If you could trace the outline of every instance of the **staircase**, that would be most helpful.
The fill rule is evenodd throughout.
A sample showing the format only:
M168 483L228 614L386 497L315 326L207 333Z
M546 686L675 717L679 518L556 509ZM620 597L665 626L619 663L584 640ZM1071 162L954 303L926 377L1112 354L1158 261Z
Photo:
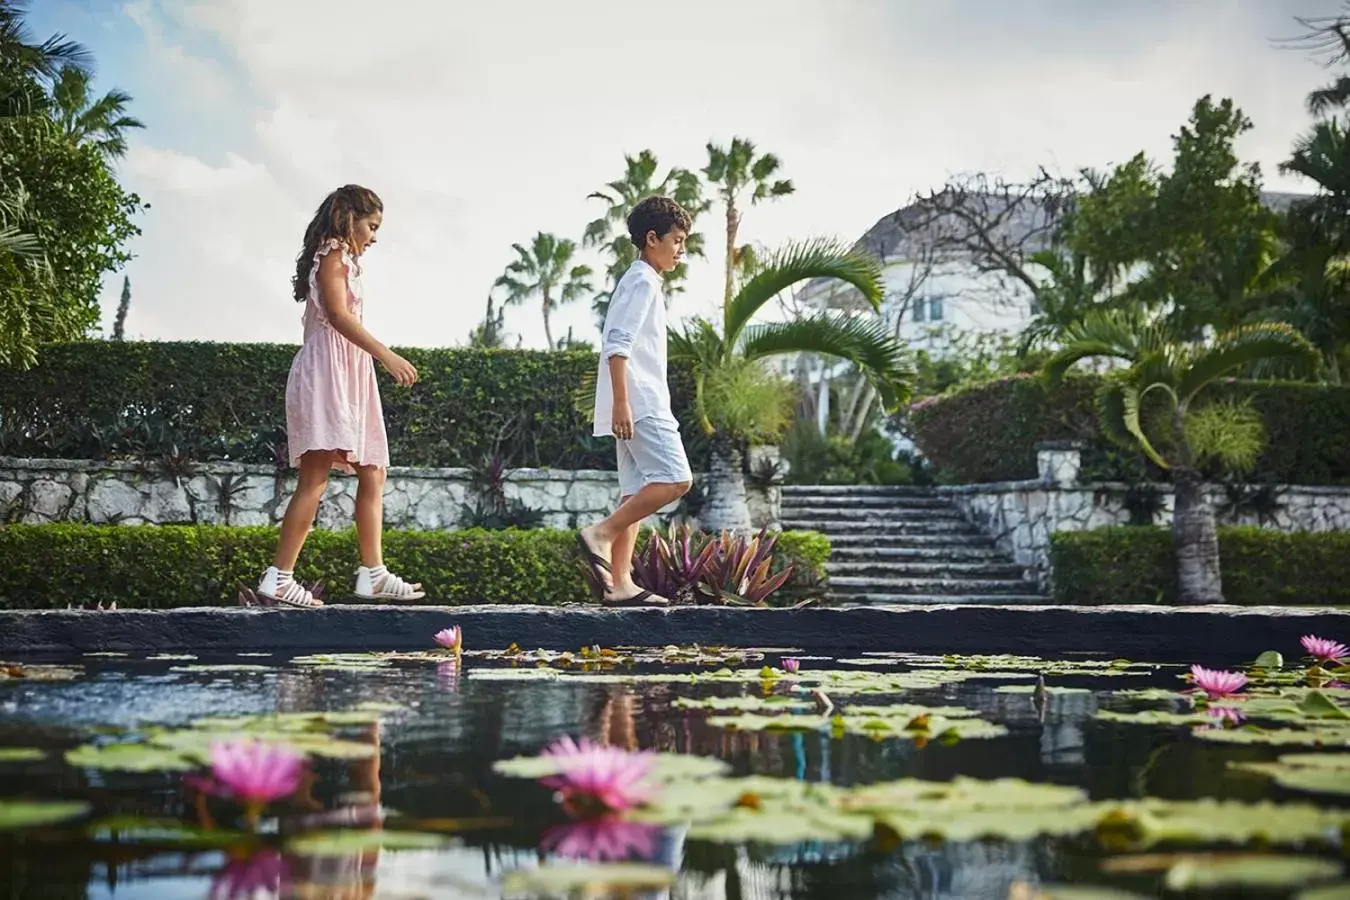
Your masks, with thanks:
M820 531L831 540L833 551L827 567L833 598L844 603L889 604L1030 604L1046 602L1035 583L1024 579L1023 568L997 549L992 540L967 523L952 505L930 488L854 486L788 486L783 486L781 522L785 529Z

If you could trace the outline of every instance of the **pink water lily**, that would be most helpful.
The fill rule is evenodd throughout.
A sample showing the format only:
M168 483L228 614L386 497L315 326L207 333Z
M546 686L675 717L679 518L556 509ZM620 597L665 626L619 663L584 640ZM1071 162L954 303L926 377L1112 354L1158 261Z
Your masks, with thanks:
M800 671L801 660L797 658L783 658L781 662L783 670L790 674L796 674Z
M614 816L602 816L580 820L551 828L542 835L540 847L545 852L568 858L595 861L651 860L655 852L657 838L661 830L659 826L626 821Z
M201 790L234 800L242 804L249 824L255 828L262 809L269 803L290 796L299 786L305 769L305 754L283 744L271 744L249 739L211 743L209 752L212 774L210 779L199 779L192 782Z
M435 634L434 639L438 645L457 654L461 653L462 645L462 634L461 629L457 626L451 626Z
M656 792L656 786L649 781L656 757L650 752L632 753L622 749L597 745L584 738L578 743L565 736L544 750L541 755L555 760L559 768L558 774L541 779L542 784L555 790L568 812L583 814L604 811L620 812L646 803Z
M1212 700L1233 696L1243 689L1248 682L1247 676L1239 672L1206 669L1198 665L1192 665L1191 670L1192 679L1197 689L1203 692Z
M1350 656L1350 647L1338 642L1311 635L1305 635L1300 640L1305 652L1320 662L1338 662Z
M213 876L207 900L250 900L260 893L271 896L281 890L282 881L288 874L288 864L277 851L272 849L263 849L244 858L231 857L224 867Z

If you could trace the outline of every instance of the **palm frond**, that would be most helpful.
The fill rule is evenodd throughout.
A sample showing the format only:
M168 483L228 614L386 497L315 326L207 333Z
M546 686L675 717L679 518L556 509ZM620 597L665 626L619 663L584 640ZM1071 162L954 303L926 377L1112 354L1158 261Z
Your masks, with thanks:
M1124 427L1129 434L1133 436L1146 455L1158 466L1165 469L1171 468L1153 446L1142 427L1141 410L1144 397L1149 391L1163 386L1155 383L1140 391L1136 385L1123 381L1120 392L1120 400Z
M915 376L915 371L902 346L893 338L885 324L878 320L850 318L828 313L821 313L810 317L786 322L760 324L747 329L741 351L748 359L759 359L776 355L800 353L814 353L848 361L859 367L873 384L887 409L894 410L907 401Z
M1343 108L1350 104L1350 76L1341 75L1331 84L1310 93L1306 101L1308 110L1313 116L1322 116L1333 110Z
M1219 336L1212 345L1199 351L1180 375L1177 392L1183 403L1188 403L1203 388L1215 380L1255 362L1265 360L1286 360L1292 365L1301 366L1306 373L1313 374L1320 368L1321 357L1315 347L1300 333L1289 324L1267 322L1245 325Z
M1062 348L1048 360L1043 371L1044 377L1051 383L1060 381L1075 364L1085 359L1105 357L1134 363L1139 359L1146 343L1144 333L1147 328L1133 311L1121 309L1097 309L1087 312L1082 319L1065 327L1061 336Z
M853 252L837 242L828 240L815 240L789 245L781 249L743 285L733 298L724 313L724 334L728 348L736 347L741 333L756 314L783 291L800 282L818 278L839 279L855 287L874 310L880 309L884 293L882 270L877 260L872 256Z

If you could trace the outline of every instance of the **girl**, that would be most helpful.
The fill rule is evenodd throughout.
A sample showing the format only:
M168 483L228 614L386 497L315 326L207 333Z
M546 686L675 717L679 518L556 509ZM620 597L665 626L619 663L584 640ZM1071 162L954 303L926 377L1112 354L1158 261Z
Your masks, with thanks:
M305 303L303 343L293 362L286 387L287 438L291 465L299 468L298 486L285 513L273 566L265 571L256 593L265 600L289 606L315 608L323 604L293 578L293 570L324 493L331 468L358 476L355 518L361 560L354 591L358 599L409 601L425 597L420 584L409 584L386 569L382 561L382 496L389 459L385 429L373 360L378 360L402 387L412 386L419 378L413 365L374 338L362 325L363 301L358 260L375 242L382 223L382 202L371 190L349 184L334 191L324 200L308 226L293 282L294 298Z

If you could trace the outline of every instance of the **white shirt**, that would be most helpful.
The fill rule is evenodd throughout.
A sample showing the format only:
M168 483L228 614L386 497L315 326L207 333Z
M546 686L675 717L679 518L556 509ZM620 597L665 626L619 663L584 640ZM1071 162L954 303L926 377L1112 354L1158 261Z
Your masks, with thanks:
M616 285L604 323L594 411L594 436L612 436L613 388L607 360L614 356L627 357L628 398L634 421L655 416L673 419L667 376L667 311L662 297L663 285L661 276L651 265L640 259L633 263Z

